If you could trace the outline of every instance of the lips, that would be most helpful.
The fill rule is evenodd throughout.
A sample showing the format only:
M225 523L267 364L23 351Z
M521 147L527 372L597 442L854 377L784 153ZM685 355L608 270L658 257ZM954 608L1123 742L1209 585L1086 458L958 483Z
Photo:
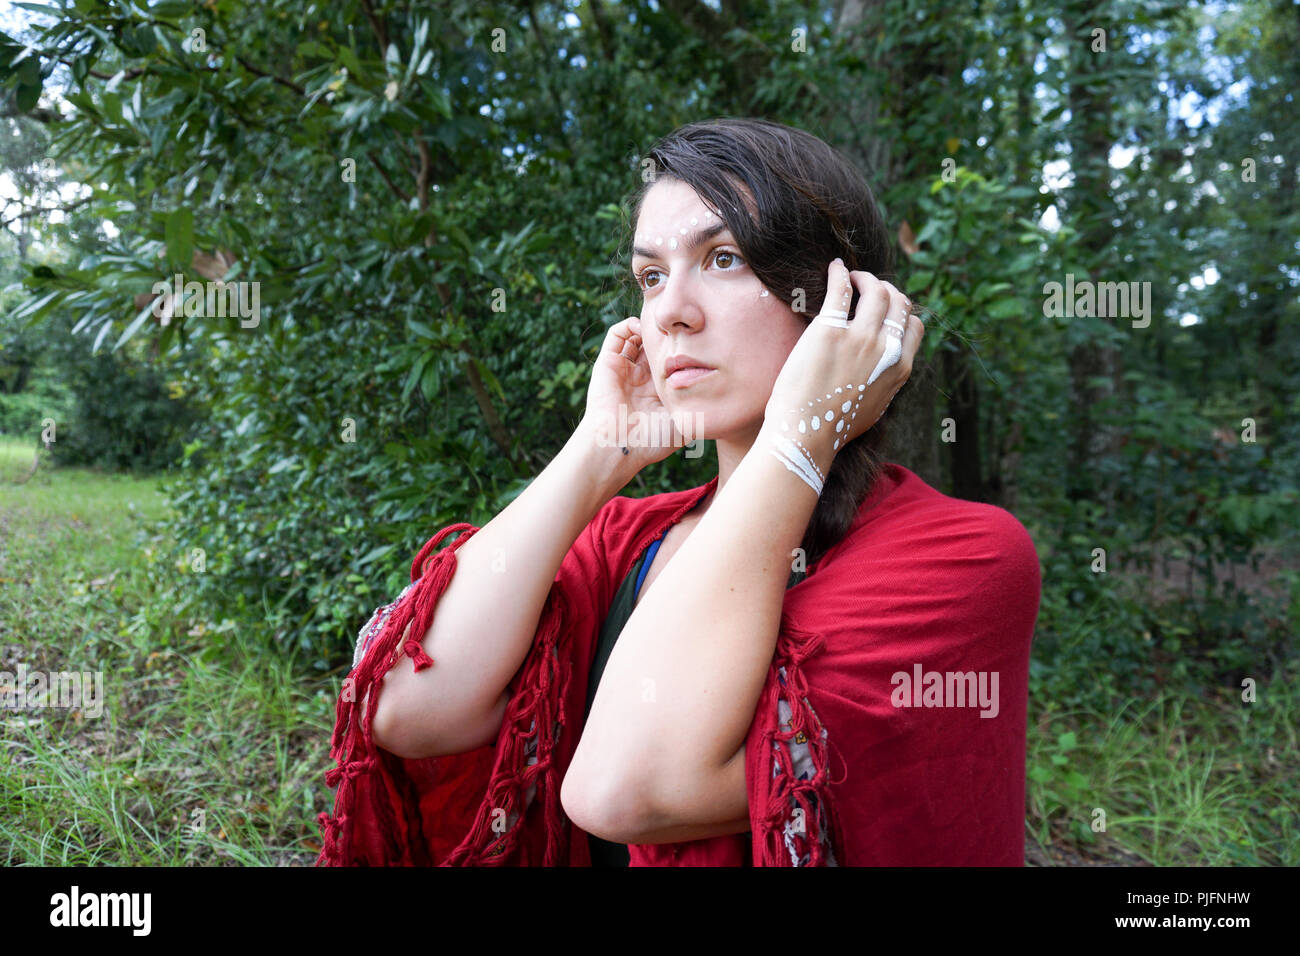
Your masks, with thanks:
M682 369L696 368L706 370L712 370L712 368L702 361L688 355L681 354L669 357L665 363L664 368L665 377L669 377L675 372Z
M715 371L709 368L684 366L674 371L667 376L666 382L670 387L679 388L688 386L697 380Z
M711 373L714 369L700 360L684 354L669 357L664 366L665 381L669 387L678 388L686 387L695 381Z

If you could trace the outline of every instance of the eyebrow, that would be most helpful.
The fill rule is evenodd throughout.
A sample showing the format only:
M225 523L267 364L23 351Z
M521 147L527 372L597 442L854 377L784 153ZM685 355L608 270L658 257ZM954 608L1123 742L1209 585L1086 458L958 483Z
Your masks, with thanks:
M703 227L686 235L684 242L686 248L692 249L713 238L728 229L727 225L723 222L718 222L711 226ZM634 256L639 256L647 258L655 258L660 254L655 251L641 247L634 246L632 251Z

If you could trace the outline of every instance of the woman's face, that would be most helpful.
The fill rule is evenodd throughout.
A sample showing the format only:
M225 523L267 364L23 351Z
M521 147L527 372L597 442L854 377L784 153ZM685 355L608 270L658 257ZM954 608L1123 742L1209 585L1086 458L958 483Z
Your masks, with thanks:
M692 187L676 179L662 178L646 193L634 234L632 269L642 290L641 337L658 395L669 412L684 412L699 427L695 436L715 439L749 435L761 426L765 408L778 374L806 326L806 321L764 287L741 256L740 247L723 221L700 198ZM667 363L683 356L711 371L668 372Z

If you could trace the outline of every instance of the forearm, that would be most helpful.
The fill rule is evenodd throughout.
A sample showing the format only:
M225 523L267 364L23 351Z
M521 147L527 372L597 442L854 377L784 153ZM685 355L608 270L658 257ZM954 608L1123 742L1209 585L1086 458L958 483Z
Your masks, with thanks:
M613 793L593 795L594 808L588 819L596 821L592 832L603 839L623 844L654 844L683 842L749 832L752 827L749 812L745 774L745 749L743 745L711 783L693 788L690 794L683 794L668 811L641 807L638 795ZM608 808L625 805L631 812L621 819Z
M386 676L375 720L376 733L403 753L432 752L437 741L455 733L455 724L492 709L529 651L544 604L558 570L573 542L604 504L623 487L628 477L619 449L600 447L579 429L543 472L511 503L455 551L456 570L438 602L435 617L421 643L436 665L418 673L405 655Z
M639 602L624 629L608 663L570 772L599 791L603 775L627 782L642 796L641 808L651 822L662 812L685 823L698 796L725 785L724 772L743 746L774 653L793 550L799 545L817 500L812 491L766 450L766 435L761 435L696 527Z

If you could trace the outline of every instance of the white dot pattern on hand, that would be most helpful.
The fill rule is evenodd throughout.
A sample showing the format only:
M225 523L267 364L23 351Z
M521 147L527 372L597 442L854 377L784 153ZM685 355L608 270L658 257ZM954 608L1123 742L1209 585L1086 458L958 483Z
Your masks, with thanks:
M846 383L824 397L806 403L809 409L846 392L856 395L856 400L839 403L839 418L833 406L830 410L814 409L810 416L795 409L788 409L790 415L798 418L795 431L801 436L820 431L823 421L827 423L834 421L836 435L832 448L836 451L848 437L848 433L866 387L860 384L855 394L853 383ZM792 439L774 435L770 449L790 471L796 474L820 495L825 478L816 461L816 456L795 435ZM781 427L782 432L791 432L790 424L786 420Z
M806 418L795 409L789 409L790 414L798 417L797 430L802 434L807 434L810 430L815 431L820 430L823 421L829 424L837 419L834 408L824 411L818 409L814 410L811 415ZM834 431L841 432L852 419L856 417L857 407L861 402L866 385L859 385L856 400L847 400L839 405L839 412L842 418ZM832 393L827 393L826 398L818 398L815 402L811 401L807 403L809 408L835 397ZM846 388L852 393L853 383L835 389L835 394L842 394Z

